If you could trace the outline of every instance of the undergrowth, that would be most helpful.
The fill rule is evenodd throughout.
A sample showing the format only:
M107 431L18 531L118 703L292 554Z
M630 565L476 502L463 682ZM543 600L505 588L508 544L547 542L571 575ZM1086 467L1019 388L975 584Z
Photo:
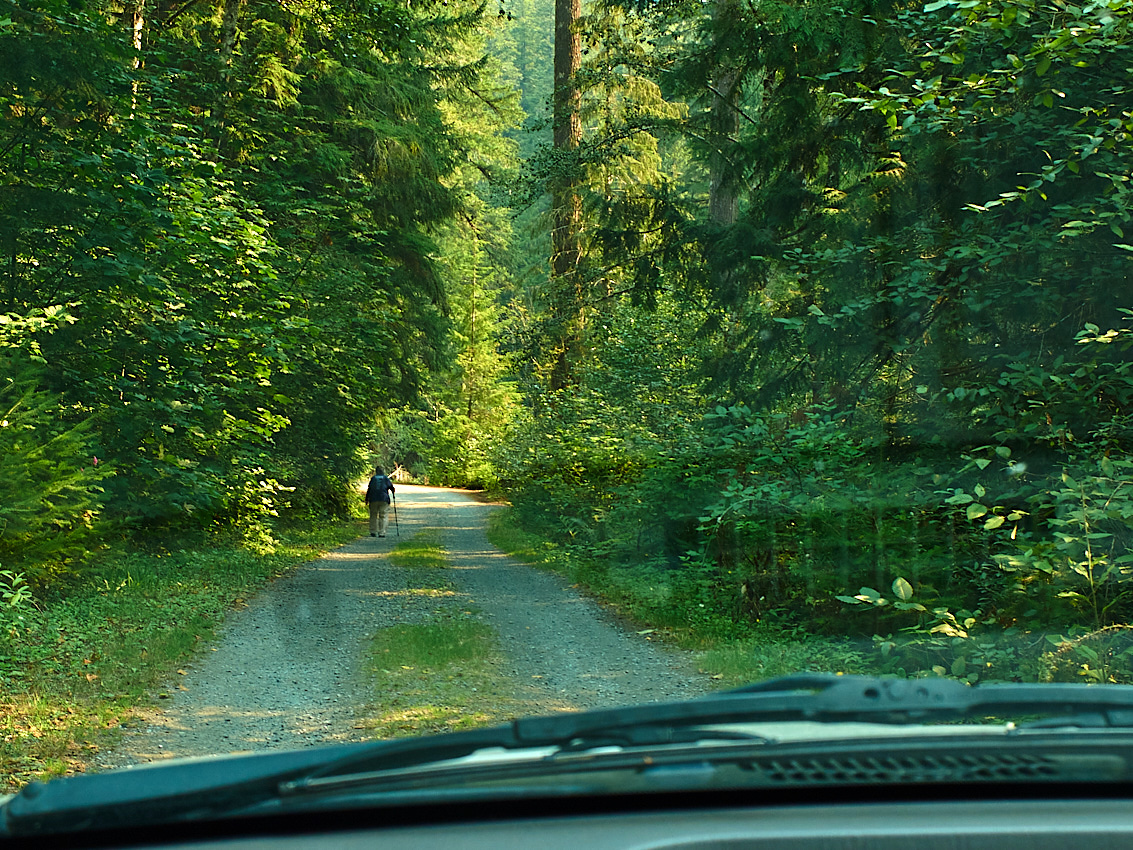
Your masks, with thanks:
M1061 631L1001 627L993 618L944 612L925 622L899 628L879 620L877 632L863 631L859 636L818 634L802 625L788 613L770 609L757 618L746 610L739 595L733 602L720 599L692 568L647 561L631 565L602 558L597 547L565 547L541 540L537 532L523 526L513 511L494 513L489 534L493 544L514 557L558 570L644 629L684 648L698 651L701 669L725 686L758 681L803 670L907 677L946 676L972 683L983 681L1039 681L1128 682L1133 661L1133 630L1123 625L1099 629L1062 627Z

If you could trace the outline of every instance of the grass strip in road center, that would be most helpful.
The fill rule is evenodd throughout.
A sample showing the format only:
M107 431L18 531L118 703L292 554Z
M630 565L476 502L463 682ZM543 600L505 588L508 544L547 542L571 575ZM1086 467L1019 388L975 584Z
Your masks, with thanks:
M402 624L378 631L371 644L370 663L376 698L371 718L365 725L376 737L384 738L454 731L497 723L515 715L506 709L514 700L510 682L501 679L496 670L499 658L495 635L491 627L463 611L452 610L434 615L424 623Z
M495 632L457 592L448 575L447 562L436 530L426 530L398 544L390 554L390 562L405 569L408 596L436 596L439 604L423 622L400 624L380 630L371 641L368 667L374 684L375 701L365 725L375 737L385 738L446 732L499 723L527 712L517 694L516 682L499 671L503 659Z
M438 531L434 529L427 529L397 544L389 556L391 563L401 568L419 570L435 570L444 569L448 566L443 548L440 543Z

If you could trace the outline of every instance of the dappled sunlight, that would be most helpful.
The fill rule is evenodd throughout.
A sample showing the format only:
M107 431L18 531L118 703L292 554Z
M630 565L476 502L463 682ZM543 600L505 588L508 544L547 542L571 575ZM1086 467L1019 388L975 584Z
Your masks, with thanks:
M459 596L467 598L467 594L463 594L449 589L423 588L408 588L397 591L353 591L352 595L381 598L441 597L455 597Z
M265 719L287 716L289 712L281 710L267 710L263 709L253 710L239 710L224 706L207 706L194 713L198 716L205 717L217 717L251 719Z
M485 711L466 711L458 707L422 704L384 711L364 726L380 738L420 734L432 734L457 731L502 722L501 718Z
M512 719L527 716L534 716L544 714L573 713L582 710L581 706L576 703L561 697L549 697L533 687L521 687L519 689L521 693L526 692L527 696L520 696L516 701L516 709Z
M328 553L322 561L316 562L312 565L314 569L329 571L333 571L337 568L325 565L325 560L348 561L355 561L368 562L380 557L385 557L387 553L384 551L344 551L340 549L334 552Z
M364 727L357 722L346 726L336 723L327 706L269 710L265 709L250 710L224 705L209 704L194 710L172 713L143 712L143 716L152 733L146 746L132 750L132 758L135 764L174 758L201 757L200 738L223 730L223 745L212 752L225 754L258 751L288 742L294 746L315 741L323 743L346 742L360 739L359 733Z
M483 569L491 566L496 562L505 564L510 562L508 556L495 549L486 549L484 550L468 550L455 554L448 554L449 566L453 569Z

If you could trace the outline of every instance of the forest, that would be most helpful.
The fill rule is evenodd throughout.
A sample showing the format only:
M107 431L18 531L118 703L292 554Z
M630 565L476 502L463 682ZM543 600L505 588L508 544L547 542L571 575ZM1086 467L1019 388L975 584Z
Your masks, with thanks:
M1044 0L495 0L0 0L0 627L23 607L64 594L108 548L183 548L215 535L266 548L289 521L348 516L360 477L377 461L417 482L484 489L511 502L507 522L634 620L699 641L773 642L787 635L840 654L831 664L912 676L1133 682L1133 231L1133 2Z

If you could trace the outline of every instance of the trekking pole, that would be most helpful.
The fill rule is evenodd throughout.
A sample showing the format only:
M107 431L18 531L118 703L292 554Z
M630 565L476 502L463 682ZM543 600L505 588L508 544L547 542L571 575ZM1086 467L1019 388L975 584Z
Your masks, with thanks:
M396 496L391 494L391 498L393 506L393 510L395 518L395 526L396 532L398 539L400 536L400 531L399 527L397 511L396 506Z

